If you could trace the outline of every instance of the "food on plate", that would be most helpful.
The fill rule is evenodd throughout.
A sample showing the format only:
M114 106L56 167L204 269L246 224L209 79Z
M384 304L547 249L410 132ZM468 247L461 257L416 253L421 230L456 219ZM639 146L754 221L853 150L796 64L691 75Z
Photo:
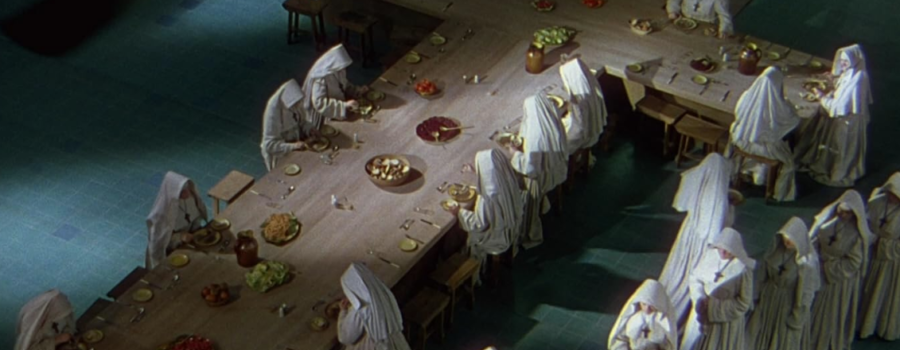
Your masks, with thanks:
M288 267L283 263L275 261L264 261L256 265L251 272L245 273L245 281L250 288L258 292L265 292L288 281L290 277Z
M408 176L410 172L410 165L407 159L403 157L390 155L382 155L372 158L366 165L366 170L369 176L374 180L378 180L376 183L388 185L402 183Z
M629 21L632 29L640 34L644 34L648 33L652 31L652 23L648 20L637 19L633 19Z
M212 284L203 288L201 292L201 297L205 300L208 305L213 306L217 306L222 305L226 303L230 300L230 294L227 283L223 283L221 284Z
M421 95L426 96L431 95L437 92L437 88L435 84L427 79L422 79L421 81L415 84L415 91Z
M697 27L698 26L697 22L692 19L684 17L678 17L674 22L675 25L680 28L686 30L691 30Z
M416 128L416 133L418 137L427 142L445 142L454 138L460 134L461 130L457 128L461 125L456 121L449 118L438 116L434 116L418 124ZM442 126L447 130L440 130Z
M173 344L169 346L164 347L164 349L171 350L214 350L213 344L209 339L193 335L186 338L177 341Z
M263 230L262 234L265 240L274 243L280 243L288 240L298 233L300 226L299 220L291 213L276 213L278 214L273 214L260 226Z
M341 310L340 306L341 300L336 300L326 306L325 311L326 316L331 319L336 320L338 319Z
M802 85L804 89L810 92L814 92L816 88L824 93L829 91L830 89L827 81L823 80L813 79L805 81Z
M573 30L565 27L557 26L551 26L537 31L534 33L534 37L537 42L547 45L561 45L567 43L576 32Z
M582 3L586 6L590 8L596 8L601 6L605 3L604 2L603 0L582 0Z
M551 1L547 0L535 0L531 2L532 7L534 7L537 11L542 12L551 11L555 7L555 3Z
M476 192L473 187L461 184L453 184L448 188L448 193L451 198L459 203L471 202L476 196Z
M700 57L702 58L697 58L691 61L690 64L691 67L696 70L706 72L713 70L715 67L715 63L707 57Z

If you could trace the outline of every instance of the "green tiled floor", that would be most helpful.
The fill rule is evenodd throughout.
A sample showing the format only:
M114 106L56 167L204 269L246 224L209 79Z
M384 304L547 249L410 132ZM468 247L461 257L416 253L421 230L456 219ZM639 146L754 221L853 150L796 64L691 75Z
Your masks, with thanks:
M181 1L169 2L129 2L121 14L76 49L61 57L44 57L23 49L4 35L0 39L0 282L0 348L12 348L17 309L35 294L55 286L70 295L78 313L142 261L146 242L145 218L165 170L183 172L207 190L232 168L259 177L264 171L258 146L261 110L269 94L286 78L302 76L316 55L309 44L284 45L285 16L279 1ZM682 218L669 207L679 178L672 162L658 158L656 146L633 142L634 137L623 130L611 153L598 155L598 165L576 191L566 196L564 215L545 218L546 244L521 254L499 290L479 289L475 311L457 310L457 321L443 344L430 344L428 348L476 350L492 344L504 349L604 349L608 332L622 304L644 278L657 276ZM889 140L900 132L900 120L893 116L900 102L893 98L900 74L892 69L900 52L900 27L894 15L900 8L896 1L874 0L850 3L834 0L755 0L736 18L737 30L827 57L839 46L860 41L867 53L875 100L869 136L869 175L857 185L864 195L900 168L898 148ZM774 231L792 214L810 220L815 211L843 190L822 187L801 174L798 202L768 207L756 195L738 209L737 229L745 234L749 252L758 256L770 243ZM32 0L5 1L0 17L7 18L36 2ZM350 79L360 83L373 80L379 70L365 70L353 65ZM874 340L855 343L854 349L889 349L898 345Z

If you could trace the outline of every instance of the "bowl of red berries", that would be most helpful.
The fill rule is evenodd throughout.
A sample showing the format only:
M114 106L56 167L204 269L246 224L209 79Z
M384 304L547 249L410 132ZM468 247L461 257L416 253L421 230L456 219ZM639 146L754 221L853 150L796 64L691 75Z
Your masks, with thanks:
M423 79L415 84L415 91L420 95L424 97L431 96L438 92L437 86L431 81L427 79Z

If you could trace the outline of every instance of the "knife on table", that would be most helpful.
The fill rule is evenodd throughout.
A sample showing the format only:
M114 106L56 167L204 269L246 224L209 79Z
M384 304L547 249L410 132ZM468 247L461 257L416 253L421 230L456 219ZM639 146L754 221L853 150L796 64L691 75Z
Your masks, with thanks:
M671 84L678 75L680 73L676 72L670 77L670 78L668 82L667 83L667 84Z
M436 228L441 229L442 227L438 225L427 220L423 219L420 218L420 222L421 220L422 222L432 226Z
M395 83L383 77L382 77L377 78L381 81L394 86L396 87L399 86Z
M272 201L272 199L268 196L264 194L260 193L255 190L249 190L249 192L256 195L269 200Z

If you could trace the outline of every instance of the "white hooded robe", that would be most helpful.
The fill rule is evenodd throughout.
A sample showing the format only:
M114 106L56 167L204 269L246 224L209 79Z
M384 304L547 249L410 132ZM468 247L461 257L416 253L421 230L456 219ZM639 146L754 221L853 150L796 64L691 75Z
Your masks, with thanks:
M327 51L317 60L308 72L302 88L303 92L302 107L306 113L307 121L317 129L321 127L326 119L343 120L347 118L347 105L345 101L349 96L357 94L357 87L350 83L346 76L346 70L353 62L348 53L342 44L338 44Z
M172 233L176 231L183 231L198 228L200 220L208 221L207 210L193 182L185 176L170 171L167 172L161 185L152 209L147 218L148 234L147 268L152 268L165 261L167 248L170 248L173 241ZM180 195L183 189L188 189L191 195L187 200L181 200Z
M17 327L16 325L17 338L14 350L56 350L56 336L64 333L75 334L76 326L73 309L66 295L55 289L53 289L36 297L23 306L19 313Z
M863 302L860 335L862 339L875 334L884 339L892 341L900 338L900 204L888 203L888 192L900 198L900 171L893 174L883 186L874 190L868 202L868 225L877 237L871 267L867 276L863 293Z
M352 263L340 278L344 294L350 301L351 306L347 309L340 312L337 326L338 340L348 350L411 350L403 335L402 315L392 292L371 270L361 263Z
M573 154L579 150L593 147L598 141L606 126L608 113L606 107L603 94L596 78L582 61L576 58L560 66L560 73L564 85L570 96L569 111L569 117L563 120L567 142L569 155Z
M671 317L673 311L664 287L657 281L649 279L644 281L638 289L630 298L623 307L608 337L608 350L677 350L678 346L677 329ZM654 307L655 311L649 314L641 310L638 304L642 302Z
M260 148L267 170L270 171L277 166L278 159L297 149L291 143L299 141L309 132L309 128L303 119L302 112L297 106L302 97L302 92L296 80L291 79L280 86L267 102L267 106L263 116L263 133Z

